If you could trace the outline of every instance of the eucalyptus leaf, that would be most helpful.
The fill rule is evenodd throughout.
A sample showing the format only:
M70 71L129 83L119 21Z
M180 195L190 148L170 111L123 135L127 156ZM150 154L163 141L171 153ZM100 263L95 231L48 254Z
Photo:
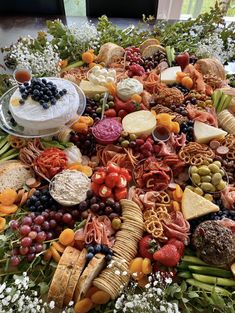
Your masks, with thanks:
M42 295L46 294L49 289L49 287L47 283L45 282L41 282L37 285L40 287L40 295Z

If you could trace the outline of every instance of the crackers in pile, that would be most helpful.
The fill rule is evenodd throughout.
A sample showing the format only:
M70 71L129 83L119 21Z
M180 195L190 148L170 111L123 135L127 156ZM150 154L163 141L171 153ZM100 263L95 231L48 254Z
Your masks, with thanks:
M120 230L116 234L116 238L115 243L113 247L113 251L114 255L110 263L107 268L102 271L98 278L93 281L93 285L102 290L110 294L111 298L113 299L117 298L123 288L128 284L130 276L129 271L129 265L137 253L139 240L142 238L144 227L143 215L140 208L137 204L130 200L124 199L120 201L122 208L122 214L123 222Z

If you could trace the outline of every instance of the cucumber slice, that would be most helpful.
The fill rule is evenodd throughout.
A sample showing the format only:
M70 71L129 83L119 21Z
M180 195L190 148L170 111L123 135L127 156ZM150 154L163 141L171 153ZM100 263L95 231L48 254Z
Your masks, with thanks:
M192 275L194 279L195 279L201 282L205 283L218 285L230 287L235 287L235 280L231 279L224 278L211 276L203 275L199 274L195 274L193 273Z
M194 279L187 279L186 282L187 283L192 286L199 287L197 288L203 289L209 291L214 291L224 296L231 296L231 293L227 290L223 288L215 286L200 282Z
M188 268L190 271L195 273L200 274L213 275L226 278L230 278L232 277L232 273L231 272L220 268L212 267L203 266L189 265Z
M175 50L173 46L171 49L171 58L172 62L175 61Z
M227 98L227 95L223 93L222 94L222 95L218 104L216 110L218 113L221 112L225 102Z
M232 95L225 95L227 96L221 108L221 111L226 110L224 109L228 109L227 108L230 104L232 100Z
M177 277L185 278L186 279L193 277L192 276L191 272L187 271L183 271L185 272L179 272L177 273Z
M221 90L215 90L213 94L212 93L212 98L213 104L216 109L216 111L218 106L223 93Z
M210 265L206 263L197 257L192 256L188 256L186 255L182 258L182 262L183 261L193 264L201 265L205 265L209 266Z
M167 60L169 64L170 68L172 65L172 51L170 50L172 50L170 46L166 46L166 52Z

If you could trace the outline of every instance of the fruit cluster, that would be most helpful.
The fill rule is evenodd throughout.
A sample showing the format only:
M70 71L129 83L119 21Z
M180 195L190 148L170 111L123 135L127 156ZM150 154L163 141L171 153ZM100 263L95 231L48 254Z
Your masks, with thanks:
M128 76L132 78L134 76L142 76L145 72L145 70L141 65L137 64L133 64L129 66L128 69Z
M88 214L88 210L89 210L98 215L105 215L109 216L110 220L121 215L121 207L119 202L115 201L111 198L107 198L105 201L94 193L93 191L89 190L87 194L86 200L82 201L78 206L80 212L81 210L82 217L86 218Z
M125 148L129 146L132 148L134 148L136 146L136 142L137 136L134 134L130 134L124 131L122 131L121 136L119 139L119 144L120 142L121 146Z
M136 47L129 47L125 49L126 55L126 59L129 63L130 65L134 64L138 64L142 65L143 64L143 60L141 56L140 49Z
M87 248L87 255L86 257L89 262L92 258L93 258L95 254L100 253L105 254L107 262L108 260L109 262L112 258L112 251L108 246L100 244L95 244L97 245L89 245L85 248Z
M156 145L154 145L154 141L151 136L141 135L140 137L135 140L136 141L132 143L131 141L130 146L134 150L135 154L139 154L139 159L141 160L151 156L155 153L158 153L158 146Z
M39 102L41 106L45 109L49 109L50 105L55 105L58 99L59 99L67 93L67 89L63 89L59 91L56 85L49 81L49 83L46 79L42 78L44 79L32 78L30 85L27 81L19 88L21 95L20 104L24 104L26 99L30 96L35 101Z
M12 220L10 224L12 230L16 232L19 238L20 242L20 246L12 250L11 264L16 267L21 261L24 256L28 262L33 261L37 253L40 253L44 249L43 245L44 241L53 239L60 235L65 225L68 227L74 227L75 221L79 217L79 213L76 209L77 212L73 211L71 214L62 209L57 211L51 211L47 209L40 214L36 214L33 212L27 215L20 220Z
M86 98L86 102L87 104L85 110L83 114L85 116L89 116L93 118L95 122L96 121L100 120L100 114L97 114L96 111L98 108L100 104L100 102L90 98Z
M176 83L175 83L171 86L177 88L178 89L185 95L187 95L190 91L191 90L185 87L180 84Z
M186 105L191 104L196 105L202 107L208 107L213 106L212 102L211 97L206 95L207 94L195 92L191 90L185 98L184 102Z
M96 172L92 176L91 180L92 180L91 188L95 194L105 199L110 198L115 198L116 202L127 197L127 187L128 183L133 179L126 168L121 168L117 165L115 163L109 162L106 167L98 168Z
M194 122L190 120L186 122L183 122L180 126L180 131L181 133L185 133L186 135L186 139L188 142L193 141L194 137L194 131L193 133L194 127L193 129Z
M27 207L29 211L33 212L37 212L37 213L41 212L46 209L49 208L52 210L56 210L57 208L57 204L53 198L51 196L47 187L46 189L40 190L36 190L33 194L27 201L25 206Z
M139 63L143 66L146 71L150 71L155 68L162 62L167 62L167 58L165 53L164 52L159 50L160 51L155 52L152 56L145 58L143 58L143 64Z
M89 130L87 134L79 134L75 132L72 132L71 134L70 141L74 143L80 150L81 151L82 155L89 156L89 157L96 154L96 142L94 136L93 136L91 131Z

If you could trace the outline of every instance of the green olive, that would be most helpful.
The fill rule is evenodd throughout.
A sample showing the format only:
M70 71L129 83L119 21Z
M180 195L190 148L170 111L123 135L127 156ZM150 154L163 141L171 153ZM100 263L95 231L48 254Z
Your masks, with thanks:
M102 106L104 99L104 98L100 98L99 102Z
M121 134L122 137L128 137L129 135L129 133L125 131L122 131Z
M108 104L111 109L114 105L114 102L113 101L109 101Z
M196 166L192 166L190 167L190 171L193 175L193 173L197 173L198 172L198 168Z
M108 98L109 101L111 101L115 98L111 95L109 95Z
M205 102L206 106L211 105L212 105L212 101L210 100L206 100Z
M210 201L213 201L213 196L210 194L206 194L205 193L204 198Z
M96 113L100 114L102 112L102 108L100 107L99 106L96 110Z
M108 110L109 108L109 106L106 102L105 106L105 110Z
M211 192L215 189L213 185L211 183L207 182L203 182L201 185L201 189L205 192Z
M192 178L191 178L193 183L196 185L198 185L201 181L200 175L196 174L198 173L194 173L192 174Z
M194 192L201 196L204 194L203 190L201 188L197 187L195 189L194 187Z
M191 189L189 190L194 191L195 188L193 186L189 185L187 185L186 188Z
M220 169L219 173L223 176L221 177L225 176L225 174L224 170Z
M128 147L129 145L129 141L127 140L125 140L121 142L121 146L124 147Z
M205 175L207 176L201 176L201 182L211 182L211 176L209 175Z
M212 165L211 163L208 167L212 173L219 173L220 169L217 165L212 163Z
M216 173L212 175L212 184L216 186L217 185L218 185L222 178L222 175L220 173Z
M221 167L221 162L217 160L218 161L214 161L213 164L217 165L220 169Z
M222 190L226 187L226 182L223 180L221 180L217 186L216 185L217 190L221 191Z
M97 101L101 100L100 99L100 94L95 94L94 96L94 100Z
M206 175L210 174L210 171L209 166L203 165L199 167L198 170L198 174L203 176Z
M121 143L122 142L126 139L122 137L119 137L118 141Z
M203 162L203 166L204 165L208 166L210 164L208 160L204 160Z
M134 134L130 134L129 136L130 140L134 141L135 139L136 141L137 136Z
M207 159L209 163L212 163L213 161L213 159L211 158L209 158Z

